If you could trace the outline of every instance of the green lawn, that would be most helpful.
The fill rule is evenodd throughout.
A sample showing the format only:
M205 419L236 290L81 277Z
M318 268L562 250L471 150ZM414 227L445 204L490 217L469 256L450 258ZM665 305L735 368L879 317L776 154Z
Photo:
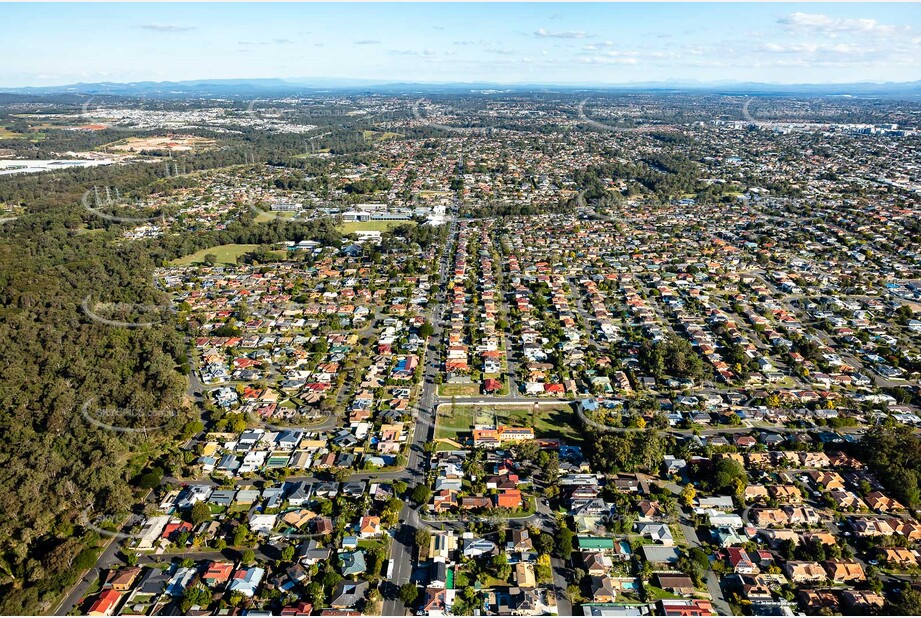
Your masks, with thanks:
M254 219L254 223L262 223L272 221L278 219L291 219L298 213L292 212L283 212L261 211Z
M576 416L571 406L563 404L544 404L535 408L529 404L520 406L454 405L448 404L442 404L439 409L436 425L436 438L463 439L470 436L473 426L478 424L485 425L501 424L513 426L533 426L537 437L562 439L569 443L580 443L582 438Z
M438 410L435 435L436 438L446 438L456 440L460 437L469 436L474 424L493 424L493 418L485 406L456 405L444 404Z
M492 576L492 575L487 574L483 576L483 584L484 588L503 588L509 586L509 581L500 579Z
M668 600L675 599L680 599L684 597L674 594L646 582L643 586L647 599L646 597L647 602L650 602L662 599Z
M386 537L375 539L358 539L358 546L360 549L367 550L376 549L374 548L386 549L387 545Z
M354 233L360 231L385 231L398 225L406 223L414 225L415 223L411 221L369 221L367 222L346 222L341 224L339 229L345 234Z
M260 245L254 244L228 244L204 249L193 254L174 260L171 264L177 266L188 266L197 263L203 263L205 255L210 254L217 256L217 264L224 264L235 265L238 257L257 248Z

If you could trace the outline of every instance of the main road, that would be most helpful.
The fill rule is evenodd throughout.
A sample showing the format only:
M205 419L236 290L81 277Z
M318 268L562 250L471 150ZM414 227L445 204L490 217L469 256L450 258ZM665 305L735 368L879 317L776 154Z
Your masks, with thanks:
M453 220L448 227L448 239L439 264L439 289L427 319L433 326L433 333L426 344L425 365L422 387L416 408L416 418L406 466L395 478L406 481L410 486L424 483L427 460L424 445L434 439L435 416L437 404L436 377L440 370L440 359L442 336L442 320L446 295L448 270L455 241L455 228ZM411 582L414 561L412 555L416 528L409 522L414 520L411 507L407 504L403 508L400 518L401 522L392 535L391 550L389 559L393 565L388 584L384 591L383 616L401 616L406 614L406 608L397 594L399 586Z

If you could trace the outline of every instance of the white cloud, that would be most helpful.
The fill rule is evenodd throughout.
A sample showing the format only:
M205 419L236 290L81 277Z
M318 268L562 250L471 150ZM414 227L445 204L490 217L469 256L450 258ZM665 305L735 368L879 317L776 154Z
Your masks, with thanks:
M835 33L848 32L857 32L887 34L896 30L896 26L882 25L876 19L862 18L847 19L843 18L834 18L829 15L794 12L787 16L779 19L778 23L791 30L806 30Z
M855 45L845 44L835 44L831 45L811 43L777 44L778 43L766 43L758 47L759 51L771 53L786 54L804 54L808 55L822 53L827 54L850 55L861 55L875 52L876 50L872 48L863 48Z
M277 38L270 41L262 41L258 42L246 41L239 41L237 45L244 46L251 46L260 45L264 46L271 45L287 45L292 44L295 42L289 39Z
M623 51L613 50L602 53L602 55L608 57L632 57L639 56L641 52L633 51Z
M151 24L147 24L139 25L138 28L151 31L168 33L185 32L195 30L195 27L189 26L182 26L171 24L157 24L153 23Z
M634 65L638 64L638 59L635 57L612 56L608 55L584 56L579 58L579 62L585 64L615 64Z
M539 38L548 38L571 39L581 39L587 36L585 32L579 31L571 31L551 32L541 28L534 32L534 35Z

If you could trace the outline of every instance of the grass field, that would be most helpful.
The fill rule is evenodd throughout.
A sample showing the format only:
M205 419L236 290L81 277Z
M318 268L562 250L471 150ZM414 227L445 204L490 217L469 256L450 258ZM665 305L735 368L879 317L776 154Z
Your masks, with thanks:
M367 222L346 222L341 224L340 228L344 234L353 233L359 231L385 231L391 228L404 223L415 224L411 221L371 221Z
M468 384L464 383L458 383L456 384L443 384L439 385L438 389L440 397L465 396L475 396L480 394L481 385L478 383L472 383Z
M473 425L490 425L529 426L533 427L538 437L559 438L574 444L581 443L582 439L577 418L572 407L564 404L546 404L535 407L530 404L510 406L470 405L455 405L447 404L443 404L439 409L436 424L435 437L452 439L461 442L470 436Z
M292 158L299 159L307 159L315 156L319 154L325 154L329 153L329 148L318 149L312 153L304 153L296 155Z
M378 141L382 141L402 136L402 134L388 131L384 132L380 132L371 130L363 130L363 137L366 139L370 139Z
M217 256L217 264L224 264L235 265L237 257L242 255L257 248L257 244L228 244L201 250L191 255L186 256L173 261L171 265L180 266L186 266L203 262L205 255L210 254Z
M278 219L291 219L298 213L290 212L281 212L261 211L254 219L254 223L262 223L272 221Z
M35 142L44 140L46 136L45 133L35 131L31 131L27 133L19 133L11 131L6 127L0 126L0 140L11 139L23 139Z
M83 227L77 230L76 233L78 235L84 235L101 234L107 231L103 228L91 229Z

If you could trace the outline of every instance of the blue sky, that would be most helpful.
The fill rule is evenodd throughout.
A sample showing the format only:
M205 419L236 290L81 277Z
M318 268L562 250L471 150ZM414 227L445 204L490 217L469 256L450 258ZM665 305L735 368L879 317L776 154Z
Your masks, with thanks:
M58 85L76 82L276 77L335 77L436 82L485 81L504 83L619 83L654 80L727 80L796 83L921 80L921 4L655 4L527 4L382 4L0 4L0 36L7 54L0 66L0 86Z

